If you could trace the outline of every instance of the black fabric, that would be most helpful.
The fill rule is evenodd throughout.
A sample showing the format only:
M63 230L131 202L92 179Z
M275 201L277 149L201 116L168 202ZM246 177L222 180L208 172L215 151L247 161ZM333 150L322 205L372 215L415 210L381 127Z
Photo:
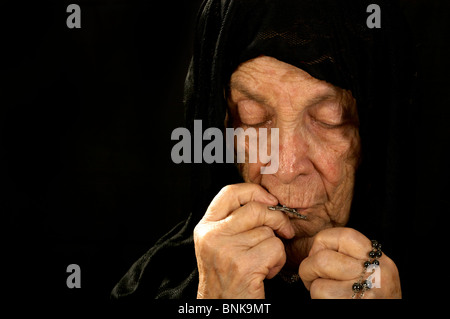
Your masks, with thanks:
M355 193L348 226L357 229L367 236L381 241L387 254L397 263L401 276L406 254L408 226L404 219L412 210L409 199L413 185L410 162L413 145L414 106L412 97L414 80L413 49L410 44L409 32L395 1L378 1L381 11L381 28L369 29L365 23L369 14L365 10L372 1L356 0L208 0L202 4L198 17L193 55L185 86L186 124L192 132L194 119L202 119L204 129L208 127L224 128L226 105L224 93L232 73L240 63L261 55L268 55L301 68L315 77L351 91L357 102L362 146L362 160L356 176ZM140 296L147 298L195 298L198 281L192 236L193 229L204 213L213 196L225 185L241 181L233 164L216 164L206 165L194 164L192 170L192 187L194 195L191 205L192 214L186 223L173 230L138 260L112 291L113 298ZM265 284L267 297L285 298L296 292L307 298L307 292L301 284L287 284L277 276ZM407 278L402 277L403 292L406 297Z
M192 284L198 277L198 273L196 267L195 252L193 248L193 242L191 234L193 225L191 215L187 221L179 224L163 237L148 251L138 260L134 263L128 272L114 288L113 295L117 297L124 297L134 293L133 298L144 300L150 298L180 298L187 294L196 295L196 288ZM140 284L145 281L145 285Z

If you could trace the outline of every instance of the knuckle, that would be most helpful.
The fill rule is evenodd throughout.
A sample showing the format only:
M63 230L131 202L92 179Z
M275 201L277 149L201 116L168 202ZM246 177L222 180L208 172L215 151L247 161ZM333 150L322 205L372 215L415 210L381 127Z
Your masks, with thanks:
M360 232L352 228L346 228L341 228L342 233L341 234L342 237L346 239L346 242L351 243L355 245L362 245L370 247L371 245L370 240Z
M223 194L227 193L232 192L233 188L233 185L227 185L223 187L222 188L219 192L219 194Z
M239 197L239 195L242 191L242 184L230 184L225 186L219 191L219 192L216 197L216 199L221 198L225 198L232 201L237 201Z
M272 248L273 252L276 252L278 258L284 258L286 254L285 253L285 247L283 243L280 238L273 236L275 237L270 238Z
M194 229L193 238L194 236L194 242L195 246L198 251L207 252L211 252L211 251L216 249L217 245L217 236L215 232L214 232L212 228L205 224L204 224L199 223Z
M201 223L200 223L195 226L193 233L194 240L195 242L202 241L203 238L207 235L208 231L208 229L205 224Z
M235 184L230 184L225 186L219 191L219 195L230 195L234 196L237 192L238 191L239 185Z
M279 250L284 253L284 248L285 248L283 243L280 238L277 237L273 237L274 244L278 250Z
M202 237L202 232L200 224L197 224L194 229L193 234L193 238L195 243L197 243Z
M236 196L233 194L236 194L235 185L227 185L221 188L221 189L216 195L210 205L208 209L210 210L213 206L214 208L214 203L218 202L221 199L225 197Z
M319 231L314 237L313 240L313 244L321 243L324 240L325 236L325 230L327 229Z
M251 183L239 183L235 184L230 184L225 186L220 190L218 194L220 195L224 195L236 197L238 193L244 190L249 188L255 190L263 190L263 189L260 185Z
M308 266L307 262L301 262L298 271L298 273L302 281L307 289L310 290L310 283L309 278L306 278L308 271L309 266Z
M356 230L352 228L342 228L342 236L348 238L355 239L355 240L360 238L361 237L361 233Z
M315 255L315 260L316 266L320 269L327 269L330 263L331 256L331 251L327 250L319 250Z

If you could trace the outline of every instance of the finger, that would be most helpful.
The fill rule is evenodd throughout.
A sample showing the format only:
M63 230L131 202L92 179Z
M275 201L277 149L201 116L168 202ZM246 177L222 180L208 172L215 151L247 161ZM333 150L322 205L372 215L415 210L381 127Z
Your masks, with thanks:
M351 228L336 227L334 228L329 228L321 231L315 236L309 255L315 254L319 251L328 249L333 250L354 258L362 260L367 259L369 253L371 249L371 241L361 233Z
M230 213L251 201L256 201L270 205L276 205L278 202L277 198L272 195L259 185L251 183L242 183L240 184L236 184L225 186L215 197L208 208L204 218L207 221L218 221L227 217Z
M231 234L237 234L255 228L262 226L268 226L281 236L288 239L293 237L295 234L293 227L287 215L279 211L272 211L268 209L267 205L257 202L250 202L236 210L224 220L226 227Z
M353 281L340 281L329 279L324 279L320 278L312 282L310 289L310 294L312 299L350 299L353 294L352 288Z
M327 249L328 250L322 250L303 260L299 268L299 274L306 288L309 290L311 286L312 282L320 278L339 280L352 280L360 276L364 268L360 260L356 259L335 251Z
M266 226L262 226L247 231L239 234L235 236L236 244L245 247L249 249L257 245L268 238L275 237L274 231L270 227Z
M272 237L263 241L249 250L248 255L251 260L260 260L257 267L255 268L254 273L258 273L261 274L262 278L266 278L271 279L281 270L284 265L286 261L286 257L284 245L280 239L276 237Z

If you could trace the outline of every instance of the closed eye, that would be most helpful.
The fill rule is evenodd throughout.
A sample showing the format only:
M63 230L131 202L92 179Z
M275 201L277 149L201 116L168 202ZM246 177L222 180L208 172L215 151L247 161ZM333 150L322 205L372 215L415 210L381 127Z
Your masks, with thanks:
M345 125L345 121L344 123L338 123L334 124L319 120L313 118L314 123L315 123L323 127L323 128L330 129L334 129L339 128Z
M272 124L272 120L266 120L261 122L255 123L246 123L241 121L241 123L242 125L247 127L258 128L262 127L269 126Z

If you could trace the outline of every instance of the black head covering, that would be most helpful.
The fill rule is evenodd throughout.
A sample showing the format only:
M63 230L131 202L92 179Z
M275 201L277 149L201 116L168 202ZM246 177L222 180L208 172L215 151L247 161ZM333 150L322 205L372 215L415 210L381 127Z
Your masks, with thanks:
M240 63L262 55L273 57L302 69L314 77L351 91L357 102L362 146L362 161L357 173L354 199L349 224L370 238L374 236L384 242L389 255L394 260L405 243L397 237L398 227L403 225L411 186L407 164L410 159L407 152L412 149L411 126L413 113L411 96L413 76L411 48L407 29L394 1L378 1L381 11L381 28L369 29L366 22L369 15L366 10L371 1L353 0L209 0L202 3L197 22L193 56L185 84L186 125L192 132L194 119L201 119L204 127L223 127L227 107L224 92L232 73ZM191 217L175 228L138 260L116 286L111 294L115 298L134 295L149 298L166 298L195 297L198 281L192 234L193 229L204 213L213 196L225 185L240 182L233 164L193 165L192 185L194 192ZM287 293L291 290L298 293L302 288L295 286L284 287L275 277L266 284L266 296L270 296L269 290L281 289Z

